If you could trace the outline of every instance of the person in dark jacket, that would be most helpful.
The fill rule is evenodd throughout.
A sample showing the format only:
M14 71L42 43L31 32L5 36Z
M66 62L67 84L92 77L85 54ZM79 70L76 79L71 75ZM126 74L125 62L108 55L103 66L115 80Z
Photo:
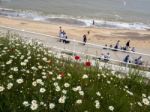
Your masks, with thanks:
M128 50L130 47L130 41L131 40L127 41L126 45L125 50Z
M83 36L83 45L85 45L87 41L87 38L85 34Z
M130 56L128 54L124 59L123 61L127 64L131 62L130 60Z

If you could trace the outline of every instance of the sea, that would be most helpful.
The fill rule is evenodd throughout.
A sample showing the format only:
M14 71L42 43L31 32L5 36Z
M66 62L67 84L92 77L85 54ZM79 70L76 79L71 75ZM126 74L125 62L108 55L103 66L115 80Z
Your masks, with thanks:
M150 0L0 0L0 16L4 16L12 18L29 19L29 20L46 22L51 23L63 23L73 25L77 25L83 27L91 27L93 24L93 19L94 21L94 26L100 28L104 28L125 29L134 29L145 30L150 29Z

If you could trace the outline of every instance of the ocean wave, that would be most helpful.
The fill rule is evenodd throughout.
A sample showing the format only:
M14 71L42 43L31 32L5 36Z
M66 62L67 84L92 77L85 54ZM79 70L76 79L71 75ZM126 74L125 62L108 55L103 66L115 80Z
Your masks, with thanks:
M90 27L93 26L93 19L87 19L84 17L85 18L79 17L75 17L64 15L46 15L41 12L37 12L28 10L25 11L21 10L17 10L2 8L0 8L0 15L3 16L19 18L30 19L36 21L42 21L54 23L62 23L66 24L75 25L86 27ZM130 29L143 30L150 29L150 25L147 25L143 23L128 23L116 21L114 21L98 20L94 19L95 22L94 27L100 28L104 28L121 29ZM117 16L119 16L118 14Z

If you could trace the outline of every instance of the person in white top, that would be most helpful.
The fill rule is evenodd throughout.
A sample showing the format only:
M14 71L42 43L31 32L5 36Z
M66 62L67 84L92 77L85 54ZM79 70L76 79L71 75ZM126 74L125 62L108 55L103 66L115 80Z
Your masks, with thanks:
M100 60L104 60L104 57L105 59L103 52L100 57Z
M104 55L104 60L106 61L110 61L110 53L106 53L108 54Z

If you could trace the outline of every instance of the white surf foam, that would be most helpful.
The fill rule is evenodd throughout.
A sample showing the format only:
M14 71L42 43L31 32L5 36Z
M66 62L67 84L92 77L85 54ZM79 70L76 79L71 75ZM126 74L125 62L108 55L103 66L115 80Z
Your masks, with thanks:
M0 8L0 15L4 16L15 17L30 19L31 19L35 21L48 21L48 20L57 18L70 21L70 20L75 21L75 20L81 22L85 23L85 26L88 27L93 26L93 20L94 19L85 19L84 17L84 19L80 17L76 17L76 18L71 16L63 15L64 14L60 15L45 15L41 12L37 12L28 10L27 11L17 10L10 9ZM95 20L95 24L94 26L97 27L106 28L123 29L136 29L141 30L150 29L150 25L148 25L141 23L128 23L116 21L112 21L100 20L96 20L95 18L94 22ZM70 23L74 23L72 22L67 22ZM119 16L118 14L117 16Z

